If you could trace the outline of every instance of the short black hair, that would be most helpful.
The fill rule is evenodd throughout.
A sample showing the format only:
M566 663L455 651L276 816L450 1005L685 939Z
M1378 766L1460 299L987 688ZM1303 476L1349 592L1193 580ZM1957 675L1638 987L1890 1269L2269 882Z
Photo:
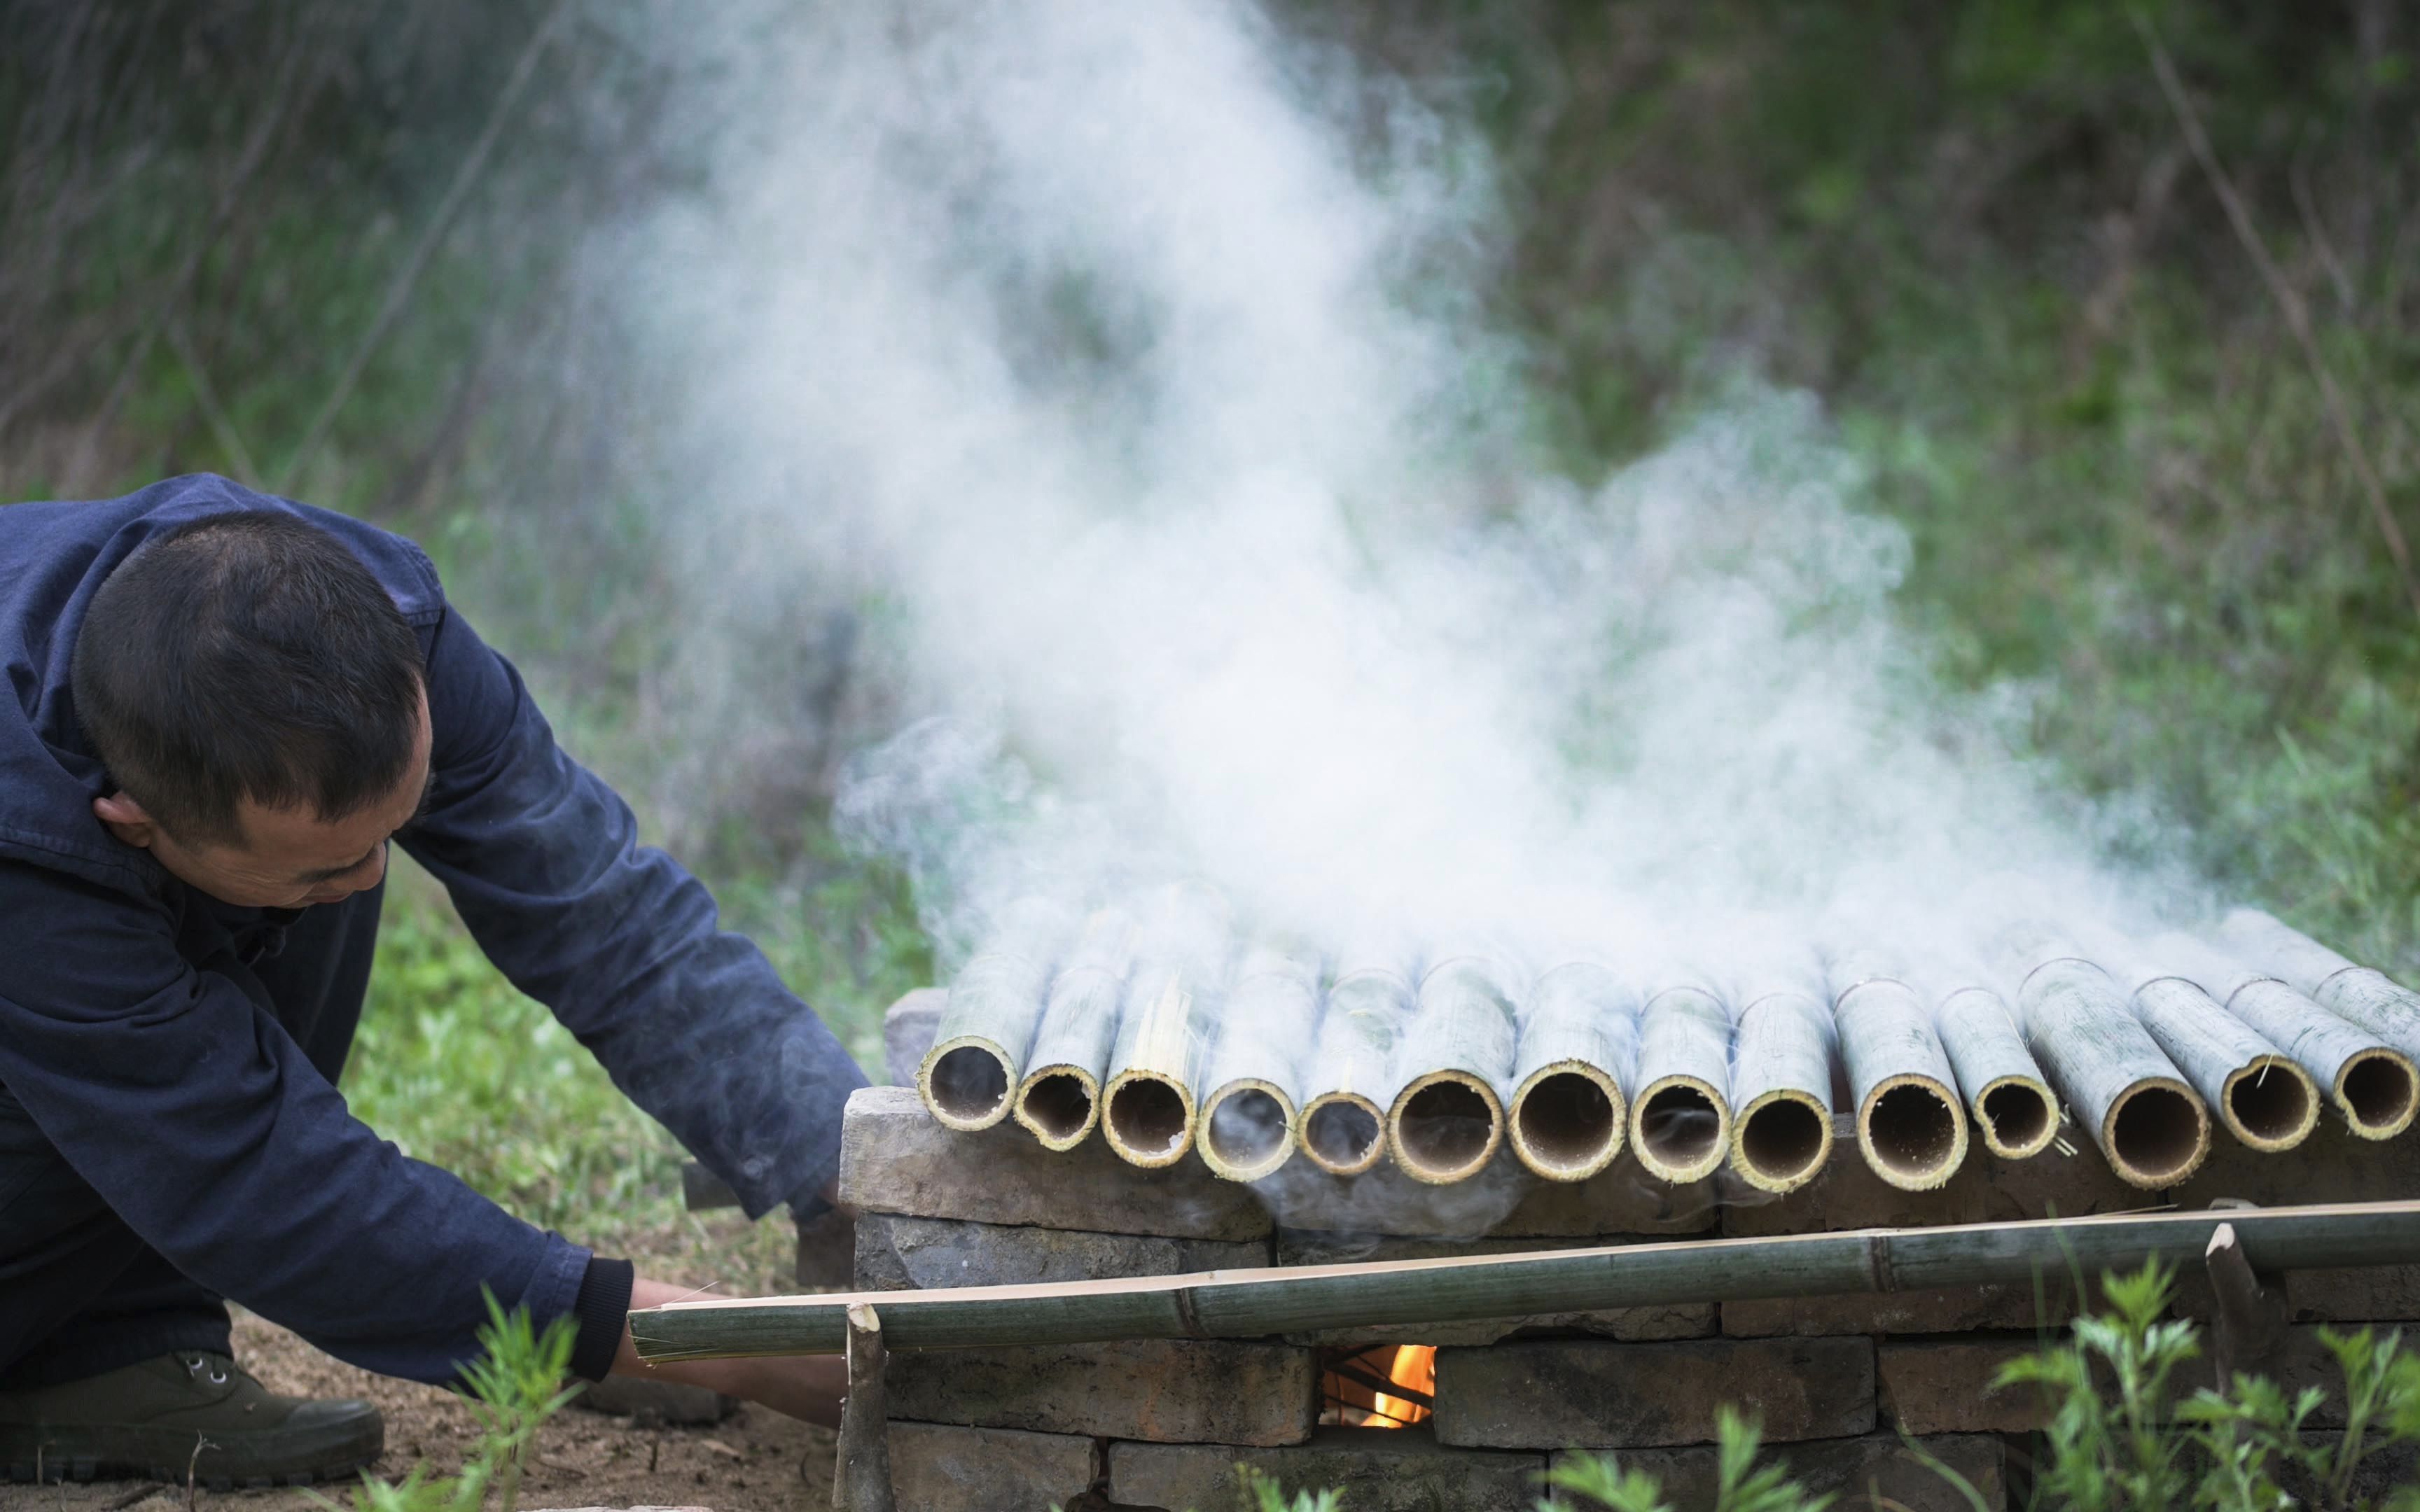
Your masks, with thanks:
M239 804L245 799L273 809L310 804L322 821L343 818L393 793L411 764L424 669L417 638L385 588L340 540L296 515L246 510L211 516L162 532L129 555L96 591L78 634L71 670L75 714L86 739L115 782L175 837L190 842L240 842Z

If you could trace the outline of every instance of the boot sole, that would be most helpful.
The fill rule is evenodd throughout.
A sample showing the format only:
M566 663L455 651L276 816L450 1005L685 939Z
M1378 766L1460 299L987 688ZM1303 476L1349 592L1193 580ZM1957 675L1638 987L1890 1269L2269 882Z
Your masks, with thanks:
M195 1430L90 1427L35 1429L18 1425L0 1425L0 1483L39 1484L102 1479L148 1479L179 1486L189 1480L214 1491L307 1485L353 1475L375 1461L383 1451L383 1420L373 1417L292 1432L209 1437L209 1445L194 1456Z

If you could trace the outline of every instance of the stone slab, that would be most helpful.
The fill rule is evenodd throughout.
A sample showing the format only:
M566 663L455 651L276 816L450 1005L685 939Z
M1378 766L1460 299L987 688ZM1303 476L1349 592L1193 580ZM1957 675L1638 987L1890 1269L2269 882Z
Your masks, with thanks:
M1123 1235L870 1213L863 1215L856 1227L855 1285L863 1289L900 1289L1063 1282L1111 1276L1157 1276L1222 1269L1264 1268L1271 1258L1267 1240L1228 1242L1140 1235Z
M889 1452L896 1512L998 1512L1004 1508L1042 1508L1067 1503L1090 1489L1100 1476L1100 1444L1087 1437L894 1421L889 1427Z
M1300 1443L1310 1436L1319 1407L1317 1351L1274 1344L1192 1340L1133 1340L1114 1343L892 1352L885 1368L888 1407L893 1419L1156 1442L1271 1446Z
M2203 1167L2170 1195L2180 1208L2203 1209L2221 1199L2236 1199L2265 1207L2420 1198L2420 1137L2409 1133L2388 1141L2374 1142L2356 1139L2334 1115L2322 1118L2311 1135L2291 1151L2257 1152L2221 1134Z
M2004 1161L1977 1147L1943 1187L1924 1194L1902 1191L1880 1180L1858 1154L1853 1119L1837 1115L1835 1151L1823 1171L1806 1186L1778 1197L1752 1192L1737 1182L1727 1182L1721 1227L1725 1236L1743 1237L1871 1227L1907 1227L2083 1215L2159 1206L2160 1195L2137 1191L2115 1178L2097 1149L2085 1143L2074 1156L2060 1155L2055 1148L2027 1161Z
M1337 1488L1353 1512L1528 1512L1536 1504L1545 1455L1441 1447L1425 1429L1321 1428L1307 1444L1280 1448L1237 1449L1223 1445L1111 1444L1108 1453L1109 1499L1118 1505L1216 1512L1243 1504L1238 1462L1277 1479L1289 1497L1299 1489Z
M1461 1446L1504 1448L1621 1448L1712 1442L1717 1409L1727 1403L1761 1416L1769 1442L1863 1435L1875 1427L1874 1346L1864 1338L1697 1340L1639 1345L1591 1341L1513 1341L1479 1349L1446 1349L1437 1353L1435 1430L1440 1443Z
M1529 1174L1507 1149L1466 1180L1442 1186L1418 1182L1388 1163L1357 1177L1336 1177L1297 1157L1252 1187L1281 1227L1370 1235L1436 1238L1520 1237L1589 1237L1610 1234L1683 1235L1711 1232L1719 1218L1715 1192L1711 1180L1678 1187L1652 1178L1626 1153L1600 1175L1581 1182L1549 1182Z
M1712 1304L1673 1304L1534 1315L1445 1324L1405 1324L1285 1335L1288 1343L1356 1348L1387 1344L1468 1346L1488 1344L1521 1332L1551 1330L1628 1341L1665 1340L1708 1336L1715 1332L1716 1311ZM1280 1266L1340 1264L1590 1247L1620 1242L1619 1236L1560 1239L1484 1239L1468 1241L1375 1237L1282 1229L1277 1235L1276 1258Z
M847 1102L844 1124L839 1196L843 1204L864 1211L1114 1233L1233 1241L1263 1239L1272 1231L1269 1215L1248 1187L1218 1180L1193 1154L1171 1167L1148 1171L1124 1163L1097 1137L1067 1152L1047 1151L1026 1131L1008 1121L972 1134L949 1130L931 1118L911 1087L860 1088Z
M1998 1387L1993 1382L2008 1362L2035 1351L2038 1341L2028 1338L1976 1339L1882 1344L1877 1350L1878 1404L1884 1420L1910 1434L1921 1436L1949 1433L2021 1433L2044 1427L2050 1415L2040 1391L2027 1387Z
M891 1085L914 1088L923 1058L936 1039L939 1018L948 999L948 990L940 987L930 987L908 992L886 1011L884 1026L885 1073Z
M706 1387L628 1376L610 1376L603 1381L587 1383L572 1399L573 1406L603 1414L631 1418L636 1427L671 1426L690 1427L716 1425L738 1411L738 1399Z
M1853 1439L1792 1444L1773 1451L1807 1492L1837 1497L1833 1504L1846 1512L1877 1504L1915 1512L1973 1512L1973 1504L1908 1450L1895 1434L1875 1434ZM1652 1475L1662 1485L1665 1503L1681 1509L1714 1507L1718 1487L1715 1452L1712 1447L1640 1449L1618 1456L1621 1466ZM1980 1495L1987 1512L2000 1512L2009 1505L2005 1447L1998 1438L1986 1435L1954 1435L1919 1440L1921 1449L1964 1476Z
M1731 1337L1924 1335L2029 1329L2043 1321L2061 1327L2073 1314L2068 1287L2062 1282L2038 1299L2031 1285L1998 1283L1961 1288L1727 1302L1720 1305L1720 1332Z

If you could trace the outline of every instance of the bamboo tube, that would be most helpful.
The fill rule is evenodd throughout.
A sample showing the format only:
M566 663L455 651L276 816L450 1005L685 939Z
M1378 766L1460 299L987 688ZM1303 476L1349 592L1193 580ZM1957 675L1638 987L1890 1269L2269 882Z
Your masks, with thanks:
M1065 911L1043 900L1025 900L1013 906L979 952L958 972L936 1028L935 1042L919 1066L918 1092L934 1117L949 1128L971 1132L990 1127L1006 1117L1044 1007L1049 970L1068 931Z
M1408 957L1366 945L1340 956L1339 973L1326 993L1312 1058L1307 1073L1296 1144L1315 1166L1337 1175L1356 1175L1374 1166L1386 1149L1385 1117L1397 1088L1393 1073L1395 1045L1414 1005Z
M1860 1151L1869 1166L1886 1183L1907 1191L1930 1191L1944 1185L1965 1159L1969 1137L1955 1072L1921 998L1905 982L1876 969L1870 961L1847 958L1833 966L1833 1013L1853 1099Z
M1649 1172L1675 1184L1694 1181L1712 1174L1723 1162L1730 1143L1731 1111L1729 1096L1730 1021L1721 999L1702 985L1677 982L1650 995L1640 1013L1638 1065L1639 1090L1631 1104L1629 1136L1639 1162Z
M2225 1011L2196 981L2182 974L2139 965L2128 973L2134 1011L2156 1043L2197 1091L2229 1133L2248 1147L2269 1153L2293 1148L2315 1129L2320 1103L2311 1076L2253 1028ZM2186 962L2161 959L2159 965L2190 964Z
M1121 910L1104 908L1091 916L1052 982L1016 1101L1016 1118L1047 1149L1071 1149L1090 1135L1098 1123L1100 1092L1112 1049L1130 960L1131 918Z
M1833 1145L1831 1104L1833 1035L1831 1016L1805 984L1785 974L1767 974L1744 984L1730 1057L1729 1096L1736 1106L1729 1153L1730 1165L1750 1187L1784 1194L1811 1180L1829 1158Z
M2275 978L2243 967L2221 964L2209 966L2201 982L2227 1011L2274 1044L2322 1087L2354 1135L2370 1141L2390 1138L2410 1127L2420 1107L2420 1078L2410 1057L2324 1010L2319 1003Z
M1503 962L1473 953L1446 959L1423 972L1413 1012L1397 1045L1396 1070L1404 1083L1388 1109L1388 1146L1396 1165L1416 1180L1439 1186L1466 1180L1485 1165L1501 1147L1517 1047L1517 1021L1513 999L1513 973Z
M1191 1148L1198 1107L1194 1091L1208 1026L1214 1021L1226 967L1229 932L1223 903L1204 888L1186 887L1165 891L1140 934L1136 966L1126 984L1102 1101L1102 1128L1111 1149L1128 1163L1150 1169L1173 1165Z
M2375 1036L2412 1059L2420 1062L2420 997L2378 971L2359 965L2260 911L2242 908L2229 914L2221 926L2221 940L2245 961L2268 970L2340 1018Z
M1323 1266L1284 1267L1039 1285L683 1302L630 1314L636 1353L649 1361L837 1352L844 1345L848 1306L877 1304L892 1350L1076 1344L1147 1338L1237 1338L1687 1304L1920 1289L2035 1280L2042 1273L2092 1274L2133 1268L2154 1257L2177 1267L2196 1263L2221 1225L2231 1226L2249 1264L2258 1272L2420 1262L2420 1201L2282 1208L2116 1213L2090 1217L1825 1232Z
M2118 1177L2147 1191L2171 1185L2190 1175L2209 1154L2211 1136L2207 1109L2198 1094L2180 1077L2106 974L2091 963L2053 949L2041 953L2020 987L2017 1002L2028 1045L2067 1103L2088 1129Z
M1249 952L1229 995L1202 1080L1210 1089L1202 1099L1196 1138L1205 1165L1219 1178L1248 1182L1280 1169L1292 1152L1297 1130L1299 1077L1311 1049L1317 1024L1320 966L1314 956L1265 943Z
M1963 985L1944 995L1936 1009L1933 1022L1976 1127L1989 1150L2002 1159L2024 1159L2039 1154L2055 1141L2059 1121L2056 1103L2004 998L1987 987Z
M1539 978L1520 1021L1508 1134L1516 1155L1528 1170L1549 1180L1582 1180L1606 1168L1621 1149L1627 1106L1623 1088L1635 1078L1637 1035L1635 996L1605 965L1575 960L1555 967Z

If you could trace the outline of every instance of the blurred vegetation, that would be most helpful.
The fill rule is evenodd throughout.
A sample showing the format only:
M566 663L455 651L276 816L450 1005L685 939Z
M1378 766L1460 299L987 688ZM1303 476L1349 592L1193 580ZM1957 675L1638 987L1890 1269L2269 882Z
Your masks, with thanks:
M2388 2L2102 5L2086 0L1647 0L1613 5L1520 0L1282 0L1281 23L1398 68L1496 140L1512 253L1495 306L1531 340L1539 445L1581 478L1651 449L1745 373L1816 392L1917 551L1901 600L1956 681L2024 689L2040 748L2091 798L2157 811L2224 885L2390 968L2420 967L2420 632L2310 363L2157 84L2137 16L2158 34L2336 384L2392 513L2420 528L2420 19ZM838 759L891 715L845 594L811 582L713 647L713 676L675 627L715 617L648 500L679 484L650 428L649 378L582 272L583 243L684 175L678 133L659 130L663 82L606 13L558 1L0 0L0 499L101 494L205 468L372 517L425 543L474 620L529 672L571 748L608 775L870 1061L879 1006L930 969L899 879L832 846L824 823ZM374 1120L527 1210L557 1220L665 1190L662 1163L618 1160L644 1140L593 1066L484 967L437 900L399 889L350 1089Z

